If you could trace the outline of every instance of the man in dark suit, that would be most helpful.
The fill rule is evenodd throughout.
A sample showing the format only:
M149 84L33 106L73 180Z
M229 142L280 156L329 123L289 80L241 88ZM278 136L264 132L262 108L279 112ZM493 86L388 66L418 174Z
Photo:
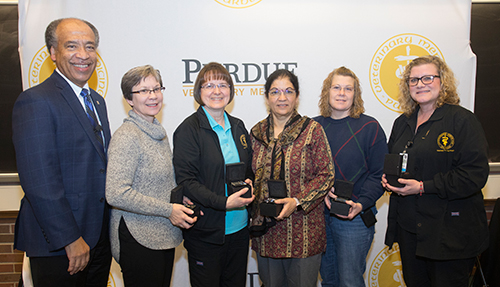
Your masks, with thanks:
M16 222L14 248L25 251L30 260L34 286L107 286L111 257L108 234L108 207L105 201L106 149L111 137L104 98L89 88L87 83L95 69L97 61L98 31L91 23L79 19L67 18L53 21L47 28L45 34L46 45L57 68L50 77L40 84L21 93L15 104L13 112L13 138L20 181L25 193Z

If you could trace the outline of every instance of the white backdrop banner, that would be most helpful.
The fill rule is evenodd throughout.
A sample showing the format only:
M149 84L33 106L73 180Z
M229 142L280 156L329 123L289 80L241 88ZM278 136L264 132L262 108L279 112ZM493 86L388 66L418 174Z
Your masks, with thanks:
M301 87L299 113L313 117L319 114L318 103L322 82L333 69L343 65L353 70L361 81L366 113L378 119L388 137L394 120L400 113L397 98L397 84L406 65L416 57L429 54L440 56L449 64L459 81L459 90L463 106L473 110L476 59L469 46L470 16L471 0L424 0L416 1L382 0L377 1L365 0L352 1L334 0L201 0L193 1L71 0L19 0L19 35L23 82L25 89L36 85L46 79L55 69L44 44L44 30L52 20L63 17L76 17L91 21L98 29L101 37L97 69L88 84L106 99L112 133L120 126L129 109L120 92L121 76L132 67L149 64L160 70L166 87L163 112L158 117L166 129L170 140L176 127L197 108L193 96L193 83L203 64L214 61L224 64L234 78L236 96L226 110L244 121L248 129L267 115L263 93L263 85L268 75L278 68L286 68L298 75ZM386 223L388 196L384 195L377 203L379 210L374 243L367 259L366 282L368 286L403 286L398 249L389 250L383 245ZM189 286L186 251L180 245L177 249L172 286ZM123 286L119 266L114 265L108 286ZM255 254L250 252L248 273L257 273ZM247 286L260 286L256 275L248 275Z

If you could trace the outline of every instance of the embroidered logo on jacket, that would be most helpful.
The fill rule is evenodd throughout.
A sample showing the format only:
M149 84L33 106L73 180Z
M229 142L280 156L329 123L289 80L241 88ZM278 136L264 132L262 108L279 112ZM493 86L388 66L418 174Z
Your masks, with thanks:
M244 148L244 149L248 149L246 148L248 147L245 135L241 135L240 137L240 141L242 145Z
M453 148L455 140L452 134L451 134L447 132L443 132L438 136L437 143L440 149L436 150L439 152L454 152Z

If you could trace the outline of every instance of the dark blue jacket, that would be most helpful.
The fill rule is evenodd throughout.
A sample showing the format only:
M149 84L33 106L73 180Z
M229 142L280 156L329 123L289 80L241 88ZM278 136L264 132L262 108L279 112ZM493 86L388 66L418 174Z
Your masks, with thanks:
M64 247L82 236L91 249L95 246L101 233L104 212L106 207L105 197L106 155L96 138L93 129L81 104L71 87L55 70L52 75L42 83L21 93L16 102L13 111L13 142L15 147L18 172L21 184L25 194L22 200L18 217L16 221L14 247L27 253L29 257L65 255ZM105 102L99 94L91 89L91 95L103 128L106 147L111 138Z

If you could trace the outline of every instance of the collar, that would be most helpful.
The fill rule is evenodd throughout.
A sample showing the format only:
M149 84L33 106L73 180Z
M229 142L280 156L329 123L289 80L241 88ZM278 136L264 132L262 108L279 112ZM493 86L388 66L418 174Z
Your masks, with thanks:
M206 107L202 106L203 111L204 111L206 116L207 116L209 123L212 129L213 129L218 126L219 126L222 128L219 123L218 124L215 120L208 112L205 108ZM227 116L226 112L224 110L224 132L225 132L231 128L231 125Z
M86 88L89 92L90 95L90 89L88 83L89 82L85 83L84 87L82 88L78 86L71 81L63 74L56 68L55 70L70 86L73 90L76 95L79 96L83 88Z
M444 105L436 109L426 123L428 123L436 121L441 120L447 112L449 110L450 106L449 104L444 104ZM414 132L416 128L418 112L420 108L421 107L417 106L414 112L408 117L406 117L406 122Z
M129 110L128 114L129 116L122 121L125 122L131 122L135 124L139 129L152 138L156 140L163 140L166 136L166 131L160 123L156 118L153 119L153 123L148 122L148 121L136 113L132 110Z

